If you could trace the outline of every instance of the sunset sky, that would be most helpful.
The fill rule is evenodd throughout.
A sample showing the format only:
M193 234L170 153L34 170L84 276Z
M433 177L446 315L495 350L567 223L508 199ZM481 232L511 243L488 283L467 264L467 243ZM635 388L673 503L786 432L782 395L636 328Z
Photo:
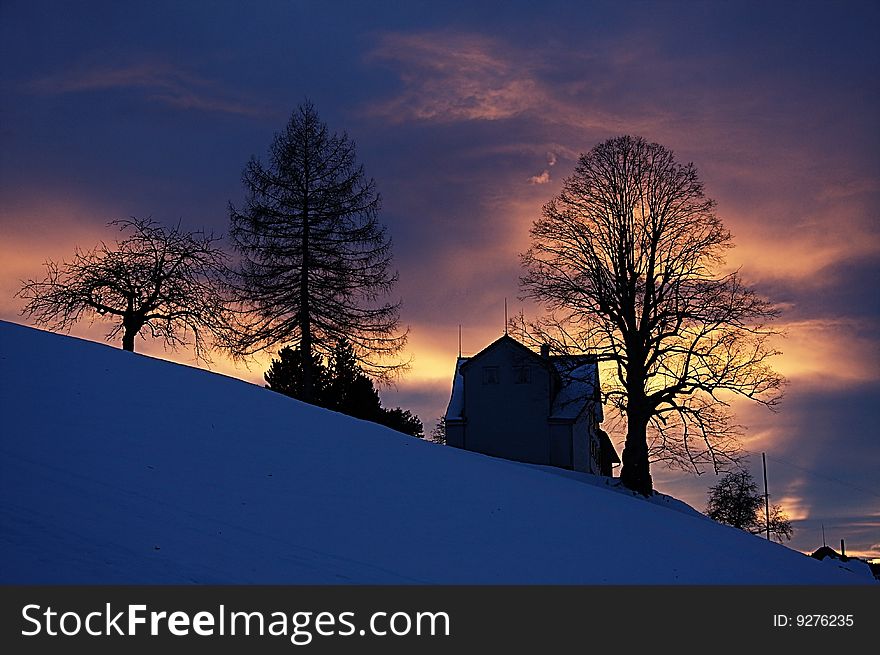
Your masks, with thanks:
M778 368L790 381L779 413L736 404L755 478L761 483L760 452L767 452L771 495L796 519L793 547L808 552L821 545L821 526L835 549L845 537L848 553L880 558L880 215L880 46L880 10L875 3L582 2L576 3L74 2L3 1L0 5L0 319L26 323L16 293L23 278L43 276L42 263L117 237L107 222L134 215L225 234L228 227L227 203L242 201L241 170L252 155L262 157L295 106L308 97L332 130L347 130L383 198L382 220L393 239L402 324L409 325L412 368L394 390L382 391L384 404L413 409L430 429L447 404L461 324L464 354L476 352L503 333L504 303L533 317L541 308L518 300L519 254L529 246L528 228L571 172L579 154L611 136L636 133L673 150L680 162L694 162L736 244L727 262L784 308ZM655 486L702 509L714 474L696 477L656 468ZM213 370L261 383L265 362L240 369L221 359ZM139 342L138 350L193 365L192 357ZM72 334L100 340L106 327L81 325Z

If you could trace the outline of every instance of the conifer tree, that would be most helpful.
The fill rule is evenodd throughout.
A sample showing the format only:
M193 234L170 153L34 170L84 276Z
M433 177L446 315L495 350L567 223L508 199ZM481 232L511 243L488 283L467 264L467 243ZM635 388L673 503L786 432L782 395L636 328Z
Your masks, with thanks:
M273 359L269 369L264 375L266 387L283 394L304 401L302 351L298 348L287 346L279 350L279 359ZM323 358L315 352L312 356L311 370L312 368L313 396L314 404L324 406L326 402L327 391L329 384L329 373L323 362Z
M373 180L365 177L363 167L356 162L355 147L346 134L332 134L320 119L313 105L307 101L294 111L284 129L275 135L266 164L253 157L241 175L247 199L239 209L230 202L231 240L240 257L236 286L242 312L238 338L232 350L235 355L246 356L282 343L294 343L302 352L302 395L308 401L315 395L314 353L329 357L336 343L344 338L351 344L357 364L375 379L385 379L402 365L391 360L401 350L407 336L398 329L399 303L382 302L398 278L391 270L391 243L377 219L381 201Z

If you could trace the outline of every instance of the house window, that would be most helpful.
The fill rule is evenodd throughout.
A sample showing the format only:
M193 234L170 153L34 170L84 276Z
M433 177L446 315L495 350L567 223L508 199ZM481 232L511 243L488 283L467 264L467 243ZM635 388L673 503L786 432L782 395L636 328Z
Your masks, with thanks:
M490 366L486 367L483 367L482 371L483 375L483 384L499 384L499 370L497 366Z
M514 382L517 384L529 384L531 380L530 379L530 366L513 366L514 378Z

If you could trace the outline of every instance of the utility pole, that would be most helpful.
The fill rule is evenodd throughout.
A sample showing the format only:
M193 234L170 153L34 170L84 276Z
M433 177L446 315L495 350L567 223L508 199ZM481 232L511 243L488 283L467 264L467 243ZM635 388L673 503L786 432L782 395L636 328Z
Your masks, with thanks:
M769 509L769 500L767 480L766 457L762 451L763 472L765 495L765 511L766 533L766 537L769 542L770 539L770 532Z

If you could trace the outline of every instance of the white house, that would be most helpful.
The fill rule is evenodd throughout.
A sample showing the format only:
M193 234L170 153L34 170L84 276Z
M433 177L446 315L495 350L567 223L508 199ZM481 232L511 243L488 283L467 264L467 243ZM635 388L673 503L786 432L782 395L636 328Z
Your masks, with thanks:
M608 436L600 427L603 417L599 391L598 364L592 355L550 356L548 346L539 354L506 334L474 356L457 360L450 402L445 417L447 445L517 461L551 465L574 470L611 476L613 464L620 461Z

